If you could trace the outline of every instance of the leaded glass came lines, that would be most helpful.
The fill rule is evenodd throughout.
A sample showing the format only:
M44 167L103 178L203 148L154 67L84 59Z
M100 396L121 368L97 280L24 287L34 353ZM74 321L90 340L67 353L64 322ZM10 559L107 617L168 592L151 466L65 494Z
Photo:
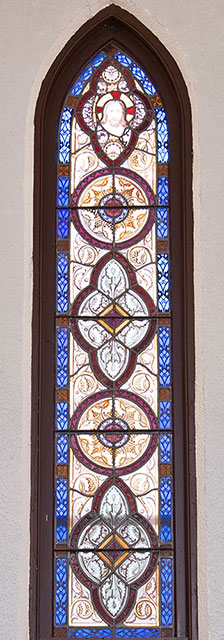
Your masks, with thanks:
M54 614L55 634L75 638L162 638L167 630L173 636L173 586L172 445L170 274L169 232L169 136L166 112L157 90L150 77L130 56L114 47L98 53L74 79L61 113L58 136L56 303L55 518L55 585Z

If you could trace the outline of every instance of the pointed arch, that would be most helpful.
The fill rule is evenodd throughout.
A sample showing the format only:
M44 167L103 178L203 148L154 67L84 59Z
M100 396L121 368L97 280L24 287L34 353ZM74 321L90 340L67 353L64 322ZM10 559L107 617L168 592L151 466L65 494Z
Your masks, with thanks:
M193 222L192 199L192 144L191 113L188 92L181 73L175 61L159 40L132 15L115 5L110 5L85 24L71 39L57 57L43 82L37 104L35 122L34 244L33 350L32 363L32 485L31 508L31 579L30 626L32 640L52 638L53 566L52 555L53 527L53 475L54 461L52 431L54 420L54 347L55 333L54 322L55 300L55 188L56 181L55 141L63 102L73 79L77 75L88 59L110 43L118 45L134 58L157 85L166 108L170 132L171 247L172 271L173 373L173 413L175 436L174 465L175 533L176 563L175 575L176 611L176 638L197 640L196 567L196 506L194 432L194 342L193 303Z

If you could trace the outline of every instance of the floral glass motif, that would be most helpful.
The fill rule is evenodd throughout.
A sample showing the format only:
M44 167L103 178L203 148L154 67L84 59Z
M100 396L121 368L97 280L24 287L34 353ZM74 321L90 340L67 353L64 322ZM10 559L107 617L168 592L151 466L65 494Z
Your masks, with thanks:
M157 89L140 66L124 52L109 46L93 58L75 79L65 100L60 119L58 144L56 299L56 321L55 526L55 567L54 636L98 639L99 638L159 638L174 635L172 488L172 446L170 276L169 241L169 137L166 113Z

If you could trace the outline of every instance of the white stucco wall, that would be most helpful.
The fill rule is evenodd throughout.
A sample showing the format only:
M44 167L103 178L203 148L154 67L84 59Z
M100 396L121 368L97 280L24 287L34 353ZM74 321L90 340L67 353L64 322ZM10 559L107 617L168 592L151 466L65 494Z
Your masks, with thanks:
M0 501L1 524L0 533L1 562L0 583L0 637L9 640L26 640L28 635L29 528L30 428L30 353L32 298L32 224L33 122L35 106L41 83L56 55L79 26L109 2L102 0L49 0L9 0L1 5L1 116L0 120L1 138L1 215L0 238L1 276L0 282L1 321L1 348L0 392L1 396ZM188 87L192 105L194 140L195 275L197 387L196 392L196 439L197 443L199 603L200 640L224 640L222 605L224 598L224 562L222 538L224 523L222 503L223 495L223 418L224 410L223 371L224 335L221 317L224 311L223 251L224 229L223 203L224 198L223 151L224 146L223 121L224 88L223 75L224 51L224 8L222 0L157 0L121 0L120 5L134 14L158 36L177 61Z

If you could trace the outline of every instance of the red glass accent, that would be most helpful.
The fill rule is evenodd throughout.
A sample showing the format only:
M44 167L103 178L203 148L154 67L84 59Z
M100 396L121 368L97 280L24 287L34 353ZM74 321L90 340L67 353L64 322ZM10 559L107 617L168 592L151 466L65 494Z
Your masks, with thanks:
M93 96L95 98L94 103L90 103L90 107L100 113L104 109L98 110L98 105L95 106L95 100L100 100L102 96L97 93L97 85L99 78L108 65L107 59L100 67L94 75L90 83L90 88L79 98L76 109L76 118L81 128L90 135L93 148L102 161L109 167L118 167L128 157L135 147L139 134L149 126L153 117L153 111L150 101L147 96L137 89L132 76L128 69L122 69L122 74L125 78L129 88L129 97L136 96L145 108L145 114L140 123L135 125L135 130L130 129L130 139L125 148L116 159L112 160L99 144L97 133L97 127L99 123L95 125L95 130L85 121L86 117L83 108ZM121 99L121 94L117 91L109 91L109 94L116 100ZM115 67L120 71L119 65L114 59L113 66ZM132 111L128 110L128 113L134 113L134 106Z

